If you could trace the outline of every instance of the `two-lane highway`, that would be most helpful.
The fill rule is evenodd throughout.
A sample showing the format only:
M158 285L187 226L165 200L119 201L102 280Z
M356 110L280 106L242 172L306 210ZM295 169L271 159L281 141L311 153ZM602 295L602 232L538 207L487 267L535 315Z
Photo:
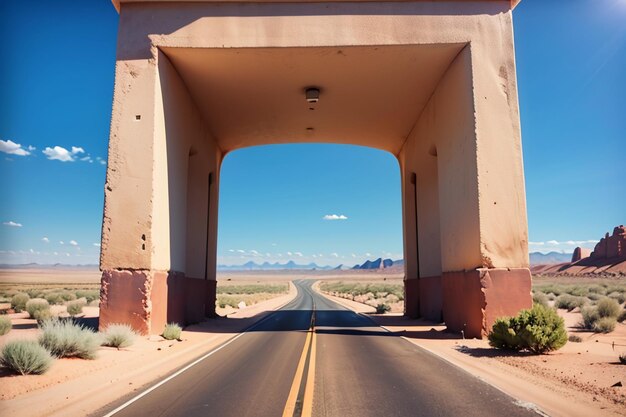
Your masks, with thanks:
M313 281L301 280L294 282L298 290L296 298L288 304L182 373L121 407L113 414L117 417L128 416L268 416L301 415L311 414L318 417L413 416L537 416L532 412L517 405L514 399L407 341L377 326L368 318L348 310L312 290ZM304 391L312 398L312 408L302 404ZM315 320L314 338L310 329L313 316Z

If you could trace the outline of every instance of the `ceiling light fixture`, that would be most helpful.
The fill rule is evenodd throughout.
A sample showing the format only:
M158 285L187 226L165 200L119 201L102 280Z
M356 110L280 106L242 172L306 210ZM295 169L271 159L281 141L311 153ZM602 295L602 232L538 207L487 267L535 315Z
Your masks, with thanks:
M305 93L306 99L308 103L317 103L319 100L320 91L319 88L315 87L310 87L305 90Z

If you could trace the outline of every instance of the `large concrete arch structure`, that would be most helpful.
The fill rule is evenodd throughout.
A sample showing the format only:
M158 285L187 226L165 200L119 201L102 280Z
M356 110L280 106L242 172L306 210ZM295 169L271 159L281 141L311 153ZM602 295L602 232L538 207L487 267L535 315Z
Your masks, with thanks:
M497 316L513 314L531 305L527 247L527 227L513 39L512 1L327 1L165 1L113 0L120 14L114 98L105 197L101 260L102 278L100 326L125 321L144 333L158 333L167 321L192 322L214 314L218 192L222 157L230 151L252 145L303 142L347 143L367 146L389 151L399 159L402 179L406 302L406 315L445 321L450 329L481 338ZM305 100L305 88L312 86L320 88L320 101L312 105Z

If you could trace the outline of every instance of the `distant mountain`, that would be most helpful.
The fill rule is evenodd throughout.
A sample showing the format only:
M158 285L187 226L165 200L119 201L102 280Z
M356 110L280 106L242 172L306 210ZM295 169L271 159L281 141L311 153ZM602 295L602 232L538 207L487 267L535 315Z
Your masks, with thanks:
M368 260L360 265L356 265L351 269L356 270L366 270L383 269L388 268L394 265L394 261L390 259L385 259L379 258L373 261Z
M273 263L265 262L258 264L254 261L250 261L242 265L217 265L217 271L235 271L258 270L330 270L335 268L331 266L320 266L314 263L304 264L298 264L291 260L283 264L277 262Z
M556 264L567 263L571 262L572 257L572 253L568 253L550 252L545 254L538 252L533 252L529 254L531 266L536 265L549 265Z

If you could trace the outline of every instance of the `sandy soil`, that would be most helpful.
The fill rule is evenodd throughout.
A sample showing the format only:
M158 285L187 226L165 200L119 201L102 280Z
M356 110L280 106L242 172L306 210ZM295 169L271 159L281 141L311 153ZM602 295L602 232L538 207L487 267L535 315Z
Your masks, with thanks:
M39 283L50 284L64 284L68 283L75 284L96 284L100 283L101 273L97 268L75 268L73 269L0 269L0 283L5 284L35 284Z
M372 307L353 301L326 295L331 299L355 311L369 315L390 331L398 333L407 340L464 369L523 402L534 404L547 414L555 417L564 416L626 416L626 366L619 364L618 355L626 350L626 324L619 324L614 332L607 334L596 334L586 331L581 331L576 327L581 318L579 313L558 311L564 318L570 334L577 334L583 339L582 343L568 342L561 350L545 355L531 355L506 352L491 348L486 340L463 340L458 335L445 332L445 326L421 320L410 320L398 314L376 315ZM618 382L625 386L611 387Z
M100 348L97 360L58 359L45 375L10 376L7 372L0 374L0 409L3 415L36 416L82 416L93 413L115 400L130 395L228 340L267 314L292 300L297 292L291 283L289 293L229 314L227 319L221 318L186 327L182 334L182 341L167 341L160 337L142 337L132 346L126 349ZM36 338L39 332L25 313L13 315L15 328L10 333L0 338L0 345L18 338ZM97 315L97 308L85 307L86 315Z

